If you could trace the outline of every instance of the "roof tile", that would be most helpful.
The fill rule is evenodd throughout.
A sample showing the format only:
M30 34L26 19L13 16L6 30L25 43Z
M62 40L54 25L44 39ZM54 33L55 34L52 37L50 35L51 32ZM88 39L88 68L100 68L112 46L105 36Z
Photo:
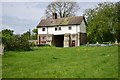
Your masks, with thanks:
M81 24L82 20L83 20L83 16L75 16L73 17L62 18L54 19L42 19L38 25L37 24L37 28L41 27L45 27L46 26L47 27L54 26L58 26L62 25L60 26L65 25L74 25Z

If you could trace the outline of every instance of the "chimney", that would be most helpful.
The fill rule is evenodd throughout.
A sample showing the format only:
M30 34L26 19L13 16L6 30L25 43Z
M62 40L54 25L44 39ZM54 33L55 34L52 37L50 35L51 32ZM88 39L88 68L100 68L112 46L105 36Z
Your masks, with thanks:
M57 13L53 13L53 19L57 19Z

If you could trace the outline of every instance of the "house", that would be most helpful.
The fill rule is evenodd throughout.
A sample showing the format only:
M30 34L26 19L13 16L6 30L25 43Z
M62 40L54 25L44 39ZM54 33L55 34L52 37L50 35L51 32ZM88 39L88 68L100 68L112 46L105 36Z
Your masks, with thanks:
M38 44L40 45L45 44L54 45L58 47L70 47L79 46L83 44L86 44L86 40L87 42L86 37L87 39L86 33L86 29L87 23L86 25L85 17L83 16L78 16L63 18L57 18L57 13L53 13L53 17L52 19L48 18L50 19L42 19L38 25L37 24L38 32Z

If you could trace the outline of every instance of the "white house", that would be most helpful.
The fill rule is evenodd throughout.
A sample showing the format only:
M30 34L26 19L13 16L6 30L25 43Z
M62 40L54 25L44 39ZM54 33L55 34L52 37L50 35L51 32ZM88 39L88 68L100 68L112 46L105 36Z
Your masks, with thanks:
M87 42L86 37L87 39L86 34L86 22L84 16L78 16L63 18L57 18L57 14L55 13L53 13L53 18L51 19L42 19L38 25L37 24L38 32L38 44L40 45L45 44L54 45L60 47L70 47L79 46L83 44L86 44L86 40Z

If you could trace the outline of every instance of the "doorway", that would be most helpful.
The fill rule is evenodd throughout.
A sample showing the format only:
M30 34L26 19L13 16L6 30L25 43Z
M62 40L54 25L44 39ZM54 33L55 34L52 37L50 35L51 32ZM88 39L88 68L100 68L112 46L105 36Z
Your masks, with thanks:
M63 47L64 35L53 35L53 45L57 47Z

